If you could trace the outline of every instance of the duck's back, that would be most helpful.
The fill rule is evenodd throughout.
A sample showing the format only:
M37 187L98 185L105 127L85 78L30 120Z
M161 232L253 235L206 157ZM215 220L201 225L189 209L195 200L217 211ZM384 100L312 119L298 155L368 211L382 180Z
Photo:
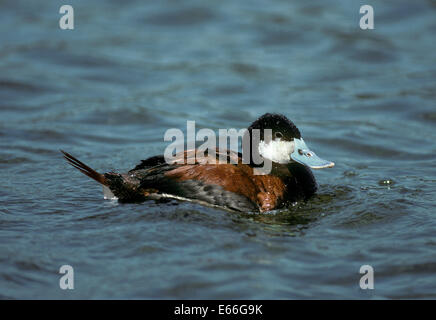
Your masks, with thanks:
M173 161L178 163L166 163L162 155L144 160L129 173L131 179L137 179L138 183L137 190L146 194L149 198L158 197L178 197L197 201L207 204L214 205L240 211L267 211L280 207L288 201L303 196L308 192L302 191L296 178L291 175L285 177L273 175L256 175L252 167L242 163L241 155L227 150L225 155L230 163L218 164L218 157L223 154L218 152L214 156L217 163L211 163L211 154L204 157L199 157L192 152L186 151L183 155ZM312 174L301 168L306 175L299 178L309 178L309 184L315 186L313 192L317 189ZM196 158L192 162L192 157Z

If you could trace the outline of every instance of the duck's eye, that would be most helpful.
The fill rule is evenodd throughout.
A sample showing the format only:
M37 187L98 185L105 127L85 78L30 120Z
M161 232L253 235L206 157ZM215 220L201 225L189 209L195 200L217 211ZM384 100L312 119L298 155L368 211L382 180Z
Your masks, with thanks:
M283 134L280 132L276 132L275 134L275 138L281 139L282 137L283 139Z

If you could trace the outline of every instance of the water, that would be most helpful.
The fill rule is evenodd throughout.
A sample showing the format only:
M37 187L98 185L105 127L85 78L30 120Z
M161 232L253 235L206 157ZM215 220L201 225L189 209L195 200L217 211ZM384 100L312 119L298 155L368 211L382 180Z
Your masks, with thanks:
M435 141L436 108L435 1L371 1L375 11L375 30L359 30L359 1L221 1L217 2L191 1L74 1L75 28L72 32L58 29L60 1L4 1L0 1L0 182L0 298L276 298L436 298ZM309 146L319 155L336 163L335 168L315 172L320 188L315 198L274 214L254 215L230 213L189 203L164 203L122 204L103 199L101 187L69 166L58 151L61 147L101 172L130 169L143 158L162 153L167 144L162 137L167 128L186 128L186 120L196 120L198 128L243 128L264 112L283 112L297 124ZM75 270L75 290L59 289L59 267L69 263ZM359 289L359 267L369 263L375 271L375 290Z

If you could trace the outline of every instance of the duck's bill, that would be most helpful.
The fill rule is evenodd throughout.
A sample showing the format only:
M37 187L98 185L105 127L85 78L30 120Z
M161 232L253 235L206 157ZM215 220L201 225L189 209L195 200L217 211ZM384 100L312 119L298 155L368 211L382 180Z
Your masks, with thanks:
M298 139L294 138L294 151L290 154L291 159L299 163L307 166L311 168L316 169L330 168L334 166L334 162L329 161L321 158L317 156L314 152L309 149L302 138Z

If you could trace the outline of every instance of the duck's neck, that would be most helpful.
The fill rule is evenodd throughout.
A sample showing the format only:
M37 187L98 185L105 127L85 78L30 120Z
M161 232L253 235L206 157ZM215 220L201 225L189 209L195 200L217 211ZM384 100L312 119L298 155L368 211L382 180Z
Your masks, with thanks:
M289 187L291 188L293 187L298 189L306 199L315 193L317 189L317 184L314 175L309 167L294 162L287 165L287 167L292 176L288 178Z

